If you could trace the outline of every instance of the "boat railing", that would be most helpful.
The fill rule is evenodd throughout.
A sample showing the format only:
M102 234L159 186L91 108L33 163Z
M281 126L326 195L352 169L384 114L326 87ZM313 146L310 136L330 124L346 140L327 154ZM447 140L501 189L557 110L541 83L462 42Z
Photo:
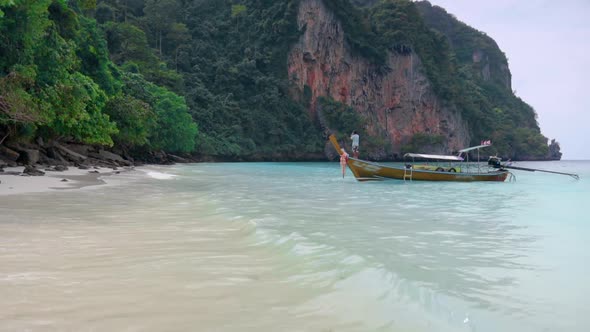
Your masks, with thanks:
M487 165L487 163L474 161L453 162L445 161L417 161L413 160L404 163L404 178L410 171L433 171L454 172L461 173L480 174L495 170Z
M490 167L486 163L473 161L474 162L465 162L463 167L465 171L463 172L468 173L485 173L490 171L494 169Z
M481 174L488 173L493 170L487 163L480 160L480 149L490 145L482 145L460 150L459 155L439 155L412 153L407 153L404 155L404 159L410 159L411 169L418 171L454 172L460 173ZM470 161L469 151L477 151L477 157Z

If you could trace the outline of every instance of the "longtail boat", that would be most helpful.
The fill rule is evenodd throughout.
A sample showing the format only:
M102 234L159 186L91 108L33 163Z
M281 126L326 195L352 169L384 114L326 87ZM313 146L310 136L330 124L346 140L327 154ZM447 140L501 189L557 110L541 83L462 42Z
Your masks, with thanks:
M335 136L332 133L329 138L334 147L358 181L366 181L390 179L417 181L451 181L462 182L485 181L505 181L510 173L507 169L501 168L482 166L479 162L475 163L468 161L468 151L477 150L479 156L479 150L490 145L482 145L460 150L460 154L465 153L467 160L460 156L446 155L437 155L409 153L404 156L407 158L412 158L412 162L399 166L387 166L372 162L350 157L340 146ZM425 160L428 162L416 163L416 159Z

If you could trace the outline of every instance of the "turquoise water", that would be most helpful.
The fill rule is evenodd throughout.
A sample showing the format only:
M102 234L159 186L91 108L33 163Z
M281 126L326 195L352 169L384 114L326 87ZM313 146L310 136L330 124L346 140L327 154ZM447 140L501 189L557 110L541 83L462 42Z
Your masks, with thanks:
M515 171L517 182L493 183L443 183L390 181L367 183L356 182L349 171L343 180L338 163L253 163L181 165L169 167L153 167L124 176L119 184L78 190L6 197L0 207L0 289L9 290L0 302L0 308L12 308L0 314L0 328L134 328L151 330L265 331L590 331L590 243L590 230L587 206L590 202L590 162L564 161L517 163L521 166L579 173L580 182L565 176Z

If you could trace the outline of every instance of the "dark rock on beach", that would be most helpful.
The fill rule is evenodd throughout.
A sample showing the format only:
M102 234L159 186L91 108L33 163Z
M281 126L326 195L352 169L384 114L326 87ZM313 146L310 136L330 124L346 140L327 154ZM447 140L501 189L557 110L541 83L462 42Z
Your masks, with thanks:
M68 170L68 167L63 165L56 165L56 166L44 169L47 171L58 172L62 172Z
M191 162L185 158L176 155L170 154L168 154L168 156L172 161L180 163L186 163Z
M20 154L22 162L28 165L34 165L38 162L40 158L40 154L39 150L33 149L22 149Z
M43 175L41 170L34 168L35 164L49 172L59 172L67 170L69 166L74 166L80 169L91 169L97 167L116 170L121 167L129 167L147 164L163 164L186 163L195 161L191 156L181 156L169 154L162 151L155 152L142 150L128 151L117 147L108 150L101 146L78 144L38 138L27 142L14 141L6 140L0 144L0 169L4 167L33 166L33 168L28 168L22 173L30 175Z
M24 174L32 176L41 176L45 175L45 172L42 171L35 168L34 166L26 165L24 170L23 173Z
M20 155L19 153L5 146L1 146L0 144L0 155L1 155L6 159L4 160L9 160L15 162L17 161Z

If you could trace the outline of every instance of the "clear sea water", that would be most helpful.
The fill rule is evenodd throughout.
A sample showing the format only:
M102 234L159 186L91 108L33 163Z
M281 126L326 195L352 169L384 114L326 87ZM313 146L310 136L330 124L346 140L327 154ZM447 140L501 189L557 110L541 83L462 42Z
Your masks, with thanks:
M590 331L590 161L525 162L517 165L581 174L579 182L565 176L514 171L518 181L509 183L356 182L349 171L343 180L338 163L223 163L152 167L107 178L108 185L35 194L5 196L0 199L0 331L188 331Z

